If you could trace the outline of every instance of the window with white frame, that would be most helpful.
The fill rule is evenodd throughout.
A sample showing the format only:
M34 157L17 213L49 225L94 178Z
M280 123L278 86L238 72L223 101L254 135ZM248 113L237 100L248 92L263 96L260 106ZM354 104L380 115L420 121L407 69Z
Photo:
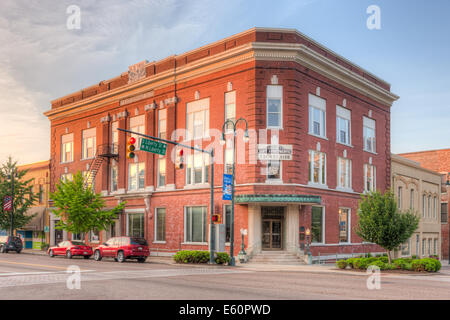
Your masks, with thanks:
M145 185L145 164L146 163L143 162L139 163L131 163L129 164L128 177L128 190L131 190L130 191L143 189Z
M161 157L157 159L157 185L158 187L162 187L165 186L166 181L166 158L162 156L159 156Z
M73 181L73 177L71 173L65 173L67 174L62 174L61 177L61 181L65 182L72 181Z
M437 218L437 197L434 197L433 200L433 218Z
M85 238L83 233L72 233L71 236L72 241L84 241L84 237Z
M129 126L131 131L143 134L145 134L145 115L141 115L139 116L131 117L129 120ZM137 149L139 149L141 140L142 137L134 134L130 135L135 138L137 142L136 145Z
M73 132L69 134L63 135L61 138L61 161L62 163L69 162L73 161Z
M342 243L346 243L350 242L350 209L346 208L339 208L339 242Z
M322 207L312 206L311 223L311 242L314 243L324 243L324 208Z
M364 191L367 192L374 192L376 188L376 170L375 166L369 164L365 164L364 167Z
M438 251L438 240L436 239L432 240L434 241L434 250L433 254L436 255L437 255Z
M232 91L230 92L226 92L225 95L225 121L228 120L235 122L236 118L236 91ZM233 129L233 124L229 123L226 128L227 128L227 132Z
M118 128L118 121L116 121L111 123L111 143L116 144L116 146L119 142L119 131L117 130Z
M363 117L363 129L364 149L365 151L374 152L376 152L376 124L375 120L365 117Z
M339 188L350 189L352 188L351 177L351 160L346 158L338 157L337 163L338 167L338 186Z
M326 100L314 95L309 94L309 133L318 136L326 138Z
M112 159L111 166L111 191L114 192L118 190L118 162L114 159Z
M158 241L162 242L166 241L165 233L166 231L166 208L158 208L156 209L155 218L155 233L154 231L155 237L155 241L160 242Z
M315 184L326 185L326 154L318 151L310 150L309 153L309 182Z
M422 210L423 218L427 217L426 216L426 196L425 193L422 197Z
M89 232L89 242L99 242L100 236L99 238L100 232L97 230L93 230Z
M416 235L416 258L419 258L420 252L420 239L419 235Z
M401 209L402 207L402 192L403 190L401 186L399 186L398 189L398 209Z
M224 169L224 173L228 174L232 174L233 162L233 148L231 147L225 149Z
M336 108L337 119L336 126L337 130L336 137L337 142L348 145L352 144L351 143L351 111L345 108L338 106Z
M39 203L41 203L41 205L44 201L44 190L43 185L39 185Z
M144 213L130 213L128 214L127 215L127 236L144 238Z
M158 111L158 137L163 139L167 139L167 109L163 109Z
M426 250L426 239L422 239L422 257L425 256Z
M282 105L283 87L279 85L268 85L267 88L267 128L279 128L279 129L283 127L282 118Z
M204 153L199 152L195 152L187 157L186 178L186 185L204 184L209 182L209 164L210 160L209 155Z
M187 103L187 115L186 117L187 121L186 125L187 131L187 140L198 139L209 137L209 98L198 100L193 102Z
M401 255L404 256L410 256L411 240L412 239L408 239L406 242L401 245Z
M197 206L199 207L186 207L185 210L184 228L185 242L203 243L207 242L207 230L206 232L207 220L206 218L207 214L207 207Z
M428 256L432 255L431 254L432 243L432 239L428 239Z
M82 131L82 159L90 159L95 157L96 149L96 128L91 128Z
M428 216L430 219L432 215L431 204L431 197L429 194L428 199Z
M282 162L278 160L267 161L267 179L270 180L281 180L281 174Z

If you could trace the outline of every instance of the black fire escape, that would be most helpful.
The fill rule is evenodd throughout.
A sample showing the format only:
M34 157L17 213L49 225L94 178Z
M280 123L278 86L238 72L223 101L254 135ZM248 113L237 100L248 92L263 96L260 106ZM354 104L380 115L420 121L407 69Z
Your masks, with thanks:
M111 159L117 159L119 155L118 154L118 144L104 144L98 146L95 158L91 161L88 172L85 177L85 182L84 180L85 187L92 186L97 174L99 171L104 161L108 162Z

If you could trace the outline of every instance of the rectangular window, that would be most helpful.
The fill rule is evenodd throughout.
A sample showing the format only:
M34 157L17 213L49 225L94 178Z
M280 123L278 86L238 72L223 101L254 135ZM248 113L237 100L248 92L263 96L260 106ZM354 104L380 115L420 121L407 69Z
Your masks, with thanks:
M422 257L424 257L426 252L426 239L422 239Z
M119 143L119 131L117 130L118 128L118 121L116 121L111 123L111 142L116 145Z
M283 87L278 85L268 85L267 88L267 128L282 128L282 101Z
M431 254L432 243L432 239L428 239L428 256L432 255Z
M62 163L69 162L73 161L73 133L61 136L61 161Z
M44 201L44 190L43 185L39 185L39 202L41 205Z
M398 209L401 209L402 207L402 187L399 186L398 189Z
M416 235L416 257L419 258L420 250L420 242L419 235Z
M186 126L188 135L187 140L198 139L209 137L209 98L198 100L193 102L187 103L187 115L186 117L187 121Z
M185 212L185 242L192 242L203 243L207 241L207 235L206 228L207 224L206 217L207 207L186 207Z
M376 170L375 166L367 164L365 164L364 167L364 191L367 192L374 192L376 188L376 178L375 180L376 174Z
M116 160L112 159L111 166L111 191L114 192L118 190L118 163Z
M230 120L234 122L235 122L236 118L236 91L231 91L233 92L229 92L225 93L225 120ZM227 126L227 131L233 130L232 129L232 125L230 124L228 125Z
M326 154L318 151L310 150L309 153L309 182L315 184L326 185Z
M139 116L131 117L129 121L129 126L131 131L143 134L145 134L145 115L141 115ZM139 149L141 140L142 137L134 134L130 135L135 138L137 142L136 144L136 148Z
M428 217L431 217L432 213L431 206L431 196L428 196Z
M410 192L410 209L414 209L414 189L411 189Z
M90 231L89 234L89 242L99 242L99 234L100 234L98 230L93 230L95 231Z
M433 218L436 218L437 216L437 199L435 196L433 199Z
M336 139L338 142L343 144L350 145L351 143L350 127L351 123L351 111L342 107L338 106L337 107L337 112L336 110L337 115L337 119L336 128L337 128Z
M309 133L315 135L326 138L326 100L311 94L309 94Z
M351 160L339 157L338 158L338 186L339 188L350 189L352 188L351 177Z
M167 128L167 109L163 109L158 111L158 137L163 139L167 139L167 132L166 134Z
M280 180L281 178L281 168L282 164L281 161L274 160L272 161L268 161L267 166L267 179L272 180Z
M447 223L448 221L448 204L446 203L441 203L441 223Z
M438 243L437 239L434 239L434 250L433 254L436 255L438 254L438 250L437 246L438 248Z
M166 241L165 233L166 229L166 209L164 208L157 208L156 210L155 225L155 241Z
M146 163L143 162L139 163L131 163L129 164L128 185L128 190L133 191L131 190L136 190L143 189L145 185L145 164Z
M72 233L71 236L72 241L84 241L84 234L82 233Z
M62 174L61 176L61 180L64 182L73 181L73 178L71 173L66 173L68 174Z
M406 242L401 245L401 255L404 256L410 256L411 239L408 239Z
M144 213L137 213L133 214L128 214L127 227L127 236L134 237L139 237L144 238Z
M159 157L161 158L157 159L157 168L158 172L157 185L158 187L162 187L165 186L166 168L166 158L164 157Z
M426 216L426 195L423 195L422 198L422 208L423 218L427 217Z
M199 152L195 152L187 157L186 180L186 185L191 185L207 183L209 182L209 165L210 159L208 154L203 153Z
M363 129L364 149L365 151L374 152L376 152L376 130L375 132L376 125L375 120L365 117L363 117Z
M346 243L350 242L350 209L343 208L339 208L339 242L344 243Z
M225 151L224 171L224 173L228 174L232 174L233 162L233 148L226 148Z
M82 159L90 159L95 157L96 149L96 128L90 128L92 129L83 130L82 133Z
M313 206L312 208L311 229L311 242L314 243L323 243L324 241L323 235L324 233L324 228L323 219L324 221L323 207L317 207Z
M225 205L224 207L224 211L225 235L225 242L229 243L231 238L231 214L232 209L231 205Z

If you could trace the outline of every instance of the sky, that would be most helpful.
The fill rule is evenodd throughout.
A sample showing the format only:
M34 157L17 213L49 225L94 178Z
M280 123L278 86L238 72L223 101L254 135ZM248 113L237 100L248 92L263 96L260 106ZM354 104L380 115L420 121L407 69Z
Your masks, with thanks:
M188 0L184 1L164 0L99 0L95 1L37 0L0 0L0 163L10 155L21 164L49 159L50 150L50 123L42 113L50 109L50 101L128 71L128 66L143 60L153 61L188 51L254 27L294 28L391 84L391 91L400 96L391 109L391 149L393 153L450 148L450 57L450 0L298 0L288 1ZM366 11L371 4L380 7L381 29L368 30L366 22L370 15ZM66 13L71 4L80 7L80 29L67 29L67 21L73 12Z

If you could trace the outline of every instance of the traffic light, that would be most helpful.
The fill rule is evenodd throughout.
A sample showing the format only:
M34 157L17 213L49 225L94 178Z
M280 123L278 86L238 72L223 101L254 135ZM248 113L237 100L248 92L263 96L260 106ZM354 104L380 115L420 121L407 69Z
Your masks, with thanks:
M135 153L136 147L135 148L136 139L133 137L129 137L127 141L127 158L129 159L133 159L135 157Z
M177 151L175 165L176 169L183 169L184 165L183 149L180 149Z
M213 222L213 223L217 223L220 224L221 222L221 216L218 214L214 214L212 218Z

